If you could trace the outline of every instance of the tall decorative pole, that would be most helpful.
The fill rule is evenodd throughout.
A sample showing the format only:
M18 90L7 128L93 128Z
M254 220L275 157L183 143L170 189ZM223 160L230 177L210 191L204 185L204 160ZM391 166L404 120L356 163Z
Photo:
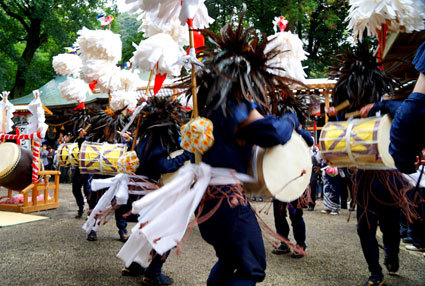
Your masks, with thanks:
M197 94L197 90L196 73L195 64L192 63L191 77L192 85L192 94L193 106L192 117L196 119L199 115L198 107ZM187 22L189 29L189 39L190 49L194 49L194 45L193 24L193 19L188 19ZM199 151L195 151L195 163L198 164L200 163L202 159L201 154Z
M136 142L138 135L139 128L141 123L141 114L139 114L138 117L137 125L136 129L134 133L133 141L131 149L131 151L134 151L135 149ZM152 69L150 73L150 74L147 87L146 90L145 96L147 97L149 93L150 87L150 86L154 72L154 69Z

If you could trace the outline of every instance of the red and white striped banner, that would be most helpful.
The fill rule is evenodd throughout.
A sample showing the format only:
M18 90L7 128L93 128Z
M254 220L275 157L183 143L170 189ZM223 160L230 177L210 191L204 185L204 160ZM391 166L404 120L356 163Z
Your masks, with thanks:
M19 133L15 135L5 134L0 134L0 140L16 140L18 145L20 145L20 140L34 140L34 145L32 149L33 153L32 166L32 182L35 183L38 181L39 166L40 156L40 151L41 139L42 139L40 130L36 133L26 134L19 134Z

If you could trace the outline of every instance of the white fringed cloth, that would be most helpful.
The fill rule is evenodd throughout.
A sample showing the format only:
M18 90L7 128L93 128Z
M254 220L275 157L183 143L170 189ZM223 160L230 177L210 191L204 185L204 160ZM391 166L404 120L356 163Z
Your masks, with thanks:
M127 204L129 196L129 194L145 195L151 191L158 189L156 184L149 182L148 177L132 175L121 173L112 178L102 179L95 179L92 181L91 188L92 191L97 191L108 188L108 189L102 196L91 213L89 217L83 226L86 233L90 233L92 230L97 232L99 226L102 222L102 219L107 219L103 216L114 207L111 202L115 197L115 205L118 206ZM133 189L139 189L137 190L131 190Z
M131 235L120 251L117 256L125 262L127 268L132 262L136 262L145 267L150 264L152 250L154 250L160 255L177 246L182 239L189 224L191 216L193 215L209 185L226 185L241 184L241 181L252 181L252 178L244 174L237 173L233 170L222 168L214 168L204 163L198 165L190 164L182 168L175 179L158 190L149 193L139 200L133 203L132 214L139 214L139 222L133 227Z

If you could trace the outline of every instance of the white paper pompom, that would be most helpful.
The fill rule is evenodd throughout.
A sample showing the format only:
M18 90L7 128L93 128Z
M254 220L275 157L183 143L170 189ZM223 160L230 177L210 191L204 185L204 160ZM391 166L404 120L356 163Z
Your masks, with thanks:
M122 48L122 43L119 35L115 34L108 30L89 30L85 28L78 31L79 36L77 42L80 48L81 57L83 60L94 59L100 59L116 63L121 60Z
M269 52L270 50L275 49L280 52L279 54L267 63L269 66L274 67L283 68L284 70L275 69L271 69L270 72L283 76L289 77L304 82L306 75L304 71L301 62L302 60L306 60L308 53L303 50L303 44L297 35L290 32L279 32L274 35L268 37L269 43L266 48L264 52Z
M181 67L177 63L181 55L184 55L184 51L168 34L160 33L140 42L138 46L134 44L136 50L130 61L132 62L134 66L149 71L153 69L157 66L159 73L168 73L176 76L179 74Z
M171 18L170 22L166 25L159 25L157 20L155 22L155 17L152 13L144 12L136 19L143 21L138 30L140 32L142 32L144 37L148 38L156 34L162 33L169 34L180 46L189 45L189 35L187 25L182 26L176 15L172 20Z
M371 36L376 36L382 28L383 23L387 25L389 31L410 33L414 31L424 30L425 26L424 22L425 18L425 5L423 0L350 0L350 5L349 14L345 21L349 20L348 29L352 29L355 35L362 39L364 30L367 29L368 35Z
M127 106L127 109L131 110L133 112L137 105L138 92L134 91L127 92L123 90L119 90L111 92L111 109L115 111L123 108Z
M85 102L87 94L91 94L91 91L87 83L80 79L70 78L67 79L67 80L62 83L59 84L59 88L62 96L67 100L70 101L75 100L79 102Z
M126 91L126 92L133 91L134 91L139 87L143 85L143 81L142 81L137 73L132 72L128 70L121 70L118 75L120 80L120 89Z
M177 17L179 18L181 25L185 25L188 18L193 18L194 20L193 24L195 29L207 28L215 20L208 16L208 11L204 3L206 0L126 0L126 2L133 5L131 11L136 12L145 11L150 13L154 16L153 20L160 26L165 26L169 24L171 20Z
M74 54L60 54L58 55L53 57L52 65L56 73L61 75L64 76L77 76L79 75L82 64L82 62L79 56Z
M113 62L110 62L102 60L91 59L83 62L83 66L81 72L81 76L86 82L90 82L96 80L97 82L96 87L98 87L101 92L107 92L110 90L116 90L121 88L121 81L119 77L120 68L116 66Z

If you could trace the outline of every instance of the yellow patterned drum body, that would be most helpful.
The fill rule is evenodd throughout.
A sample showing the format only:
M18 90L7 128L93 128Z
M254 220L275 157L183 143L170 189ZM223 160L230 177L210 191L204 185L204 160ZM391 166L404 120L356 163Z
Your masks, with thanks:
M95 143L96 142L84 142L81 147L79 159L79 167L81 173L96 174L112 175L116 175L118 172L116 165L119 158L125 154L127 150L127 146L123 144Z
M58 153L58 165L61 166L78 166L79 158L79 151L78 144L76 143L64 143L66 144L61 144L58 148L57 155Z
M336 167L357 167L363 169L377 170L386 169L394 169L395 167L393 159L389 153L391 118L387 115L380 117L373 117L362 119L356 119L351 121L333 122L328 122L322 130L319 143L323 159Z

